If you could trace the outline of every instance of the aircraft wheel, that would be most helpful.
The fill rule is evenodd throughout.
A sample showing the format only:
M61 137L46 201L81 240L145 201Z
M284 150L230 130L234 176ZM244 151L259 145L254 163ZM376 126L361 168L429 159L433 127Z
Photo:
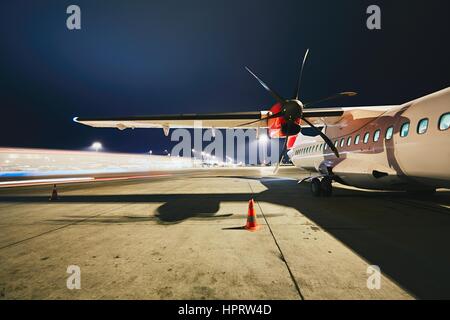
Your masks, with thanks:
M321 183L319 179L317 178L313 178L311 181L311 191L313 195L313 196L318 197L321 195Z
M407 190L407 194L412 197L429 197L435 195L436 191L436 189L432 188L432 189L414 190Z
M330 197L332 194L332 183L331 179L324 177L321 182L321 187L322 195L325 197Z

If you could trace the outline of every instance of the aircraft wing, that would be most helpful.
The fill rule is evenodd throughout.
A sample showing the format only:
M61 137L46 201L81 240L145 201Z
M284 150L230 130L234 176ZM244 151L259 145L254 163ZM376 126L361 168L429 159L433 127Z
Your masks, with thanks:
M321 126L325 125L328 126L343 125L345 126L347 122L359 119L369 119L380 116L386 112L398 107L397 105L384 105L382 106L362 106L342 107L305 109L304 114L310 122L317 126ZM307 123L302 123L302 127L307 127Z
M115 128L122 130L129 128L194 128L194 127L223 129L226 128L264 128L268 126L267 120L265 118L270 115L270 111L252 111L248 112L214 113L198 114L173 114L142 116L114 117L108 118L88 118L76 117L73 121L92 127ZM304 110L305 117L315 122L325 117L341 117L344 112L342 108L313 108Z
M262 119L267 115L268 111L253 111L249 112L214 113L198 114L172 114L141 116L136 116L105 118L74 118L74 121L92 127L117 128L121 130L128 128L192 128L196 127L209 128L217 128L217 129L238 127L242 124L255 120ZM255 123L244 126L241 128L267 127L267 120L261 122Z

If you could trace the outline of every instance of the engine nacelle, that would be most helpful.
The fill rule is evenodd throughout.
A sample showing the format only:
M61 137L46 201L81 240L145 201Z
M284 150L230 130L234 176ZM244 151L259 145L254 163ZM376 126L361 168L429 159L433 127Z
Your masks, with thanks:
M284 133L283 131L283 127L285 126L286 122L284 118L282 117L276 117L278 118L269 119L268 122L268 133L271 138L281 138L286 137L285 131ZM270 112L273 114L280 112L282 107L280 103L277 103L271 107ZM297 135L291 135L288 140L287 147L288 149L292 148L295 142ZM296 120L298 121L294 121L298 124L300 124L300 119Z
M276 117L278 118L269 119L268 122L268 132L270 137L273 138L281 138L285 136L281 130L282 126L285 122L285 120L281 117ZM282 104L278 103L271 107L270 112L273 114L277 113L281 111L281 105Z
M278 118L268 119L267 123L269 135L272 138L282 138L287 135L286 128L288 127L286 121L283 117L276 117ZM281 104L277 103L270 108L270 112L273 114L277 113L281 111ZM290 135L297 135L300 131L300 127L295 126L295 128L291 125L290 127L291 131ZM300 125L300 119L297 119L293 122Z

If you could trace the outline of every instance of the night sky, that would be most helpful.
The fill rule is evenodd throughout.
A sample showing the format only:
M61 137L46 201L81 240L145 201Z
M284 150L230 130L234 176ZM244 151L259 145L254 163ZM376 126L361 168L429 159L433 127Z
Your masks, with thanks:
M327 105L368 105L401 103L449 86L450 56L449 42L450 36L449 1L300 1L239 1L225 0L153 1L11 0L0 3L0 105L1 111L0 146L70 149L84 149L96 140L102 141L108 151L145 152L152 148L156 154L170 148L170 143L161 130L147 129L126 130L90 128L74 123L72 117L114 116L171 113L245 111L268 109L273 100L243 68L247 65L282 95L289 96L293 93L301 59L307 47L311 50L304 74L301 99L305 102L342 91L358 91L358 97L344 99ZM82 14L82 30L70 32L66 27L66 8L71 4L80 5ZM382 11L382 30L371 31L366 28L366 9L369 4L378 4Z

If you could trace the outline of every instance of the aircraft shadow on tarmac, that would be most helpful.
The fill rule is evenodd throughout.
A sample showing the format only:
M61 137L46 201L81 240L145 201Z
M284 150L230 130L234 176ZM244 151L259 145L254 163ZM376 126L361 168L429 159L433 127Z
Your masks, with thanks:
M259 193L195 194L165 194L153 195L139 194L117 195L66 195L56 202L81 203L162 203L154 217L112 216L100 216L92 218L84 216L72 216L59 220L52 220L56 223L79 222L100 223L118 223L155 221L162 224L173 224L189 219L242 219L242 214L238 217L232 212L216 216L220 203L229 201L246 203L252 196L256 201L271 203L293 208L368 262L379 266L381 271L417 298L426 299L450 299L450 256L447 251L450 241L450 211L439 204L450 204L450 192L441 192L435 197L419 201L409 198L405 193L370 192L336 188L332 198L315 198L310 195L309 186L299 184L294 180L255 178L261 182L267 189ZM48 202L48 197L31 195L25 196L0 195L0 202Z

